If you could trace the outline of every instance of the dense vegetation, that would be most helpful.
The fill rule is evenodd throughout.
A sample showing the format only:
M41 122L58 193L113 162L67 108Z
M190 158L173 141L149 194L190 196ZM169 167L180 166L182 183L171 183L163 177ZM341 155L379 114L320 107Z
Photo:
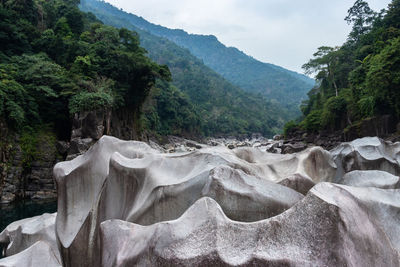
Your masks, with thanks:
M283 124L286 115L275 110L275 106L262 97L245 93L222 78L185 50L166 40L141 31L143 44L151 49L149 56L161 64L156 63L148 57L147 51L140 46L139 36L135 28L125 29L123 24L109 23L110 18L99 16L103 21L119 27L106 26L92 14L83 12L78 9L79 1L10 0L0 2L0 119L6 120L7 124L16 131L27 133L34 133L44 126L55 131L58 139L68 139L71 131L71 118L74 113L93 110L116 111L122 110L127 111L135 118L137 130L158 135L176 134L192 136L260 132L266 135L274 134ZM173 73L173 84L169 68L164 64L168 64ZM275 113L280 120L272 119Z
M394 120L398 120L400 116L400 0L393 0L386 10L382 10L378 13L370 9L367 2L361 0L357 0L349 10L345 20L353 26L346 42L341 47L320 47L311 60L302 67L310 74L314 73L319 84L308 93L309 99L302 104L303 117L299 126L310 132L324 130L333 131L356 125L360 121L367 118L388 114L392 115ZM292 121L285 129L297 127Z
M70 133L70 117L72 113L88 110L109 109L116 109L128 106L132 113L139 117L142 105L157 79L170 80L170 74L167 67L158 65L146 57L144 49L140 47L137 34L125 29L118 29L101 24L93 15L81 12L77 7L78 1L11 0L0 2L0 116L4 118L10 126L17 130L37 127L44 124L49 125L57 131L59 138L67 138Z
M165 38L158 37L133 25L129 20L130 15L105 2L93 0L82 0L80 6L81 10L92 13L106 24L118 27L125 27L139 33L141 44L148 52L148 56L160 64L166 64L171 70L174 88L155 92L156 97L153 102L153 106L148 107L143 118L147 125L152 125L158 132L179 134L187 130L188 122L184 125L179 121L189 120L191 126L199 125L202 134L209 135L230 134L235 135L245 133L259 132L270 136L280 130L285 122L290 118L290 114L282 109L278 104L268 100L261 94L248 93L233 85L209 68L205 66L201 60L192 55L190 51L179 46ZM164 105L156 105L161 99L167 99L166 94L170 94L171 90L175 92L175 97L183 96L178 102L185 103L185 108L181 109L172 102L168 109L172 112L168 112L172 117L166 118ZM165 121L170 121L170 126L166 128Z
M182 30L174 30L153 24L136 15L127 13L123 11L105 3L100 3L96 0L85 0L84 5L89 10L96 14L100 13L104 16L113 17L125 21L123 26L127 27L130 25L160 37L164 37L180 46L187 49L195 56L204 62L204 64L218 73L235 85L240 87L248 92L259 93L281 106L293 116L297 116L300 114L299 107L301 101L307 99L307 92L314 86L314 81L306 76L299 74L271 64L263 63L247 55L235 48L226 46L219 42L215 36L209 36L190 34Z

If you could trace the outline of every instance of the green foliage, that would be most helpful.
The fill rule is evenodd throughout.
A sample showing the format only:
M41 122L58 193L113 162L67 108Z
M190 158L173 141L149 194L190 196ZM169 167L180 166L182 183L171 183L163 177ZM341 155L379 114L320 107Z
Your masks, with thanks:
M304 129L308 132L317 132L321 127L321 111L319 110L312 110L314 111L310 112L300 124L300 127Z
M70 101L69 107L72 114L77 113L83 111L87 111L103 109L110 109L113 105L113 98L110 94L103 92L80 92L73 96Z
M2 79L0 82L0 115L4 116L4 117L8 118L9 122L16 127L21 127L24 123L26 118L25 105L25 101L28 97L27 98L27 93L23 87L20 84L13 80Z
M180 69L184 69L184 65L191 65L192 59L186 57L184 61L182 58L174 58L174 63L171 62L168 53L177 53L182 54L182 48L189 50L190 53L199 59L208 67L215 71L234 85L244 89L245 91L260 94L264 97L275 101L275 105L292 117L298 115L298 106L306 97L306 93L313 85L313 81L307 77L271 64L262 63L234 48L229 48L220 43L215 36L211 36L197 35L189 34L182 30L173 30L157 25L152 24L140 17L127 13L104 2L92 0L82 0L80 6L82 10L93 12L95 14L106 23L118 27L127 27L139 32L138 29L144 30L147 34L140 33L144 47L148 50L150 54L160 54L158 62L163 64L168 62L168 66L175 65ZM159 44L157 52L153 50L154 44L147 44L156 40ZM171 41L179 46L172 46L167 40Z
M28 127L24 127L24 128L20 137L19 143L21 147L23 158L22 157L22 162L24 169L28 169L31 167L31 163L37 158L38 153L37 149L38 139L38 132L33 129L34 128Z
M134 16L123 12L104 2L94 1L81 1L81 10L92 12L105 23L117 27L126 27L139 33L143 47L148 51L149 57L160 64L168 66L159 67L158 72L167 80L172 75L172 83L174 87L157 85L158 89L150 92L151 99L144 104L145 116L142 116L142 121L148 128L163 134L214 135L234 135L245 133L257 132L270 136L279 132L283 125L293 114L276 101L267 100L263 94L256 94L248 93L233 85L205 65L187 50L166 39L155 36L136 27L132 20ZM297 80L291 78L286 81L280 76L280 82L285 83ZM288 104L294 110L297 106ZM293 88L292 93L297 93ZM287 95L286 91L283 95Z
M145 111L145 116L143 119L147 128L161 135L198 135L202 130L200 125L201 121L195 109L196 109L190 102L189 97L175 87L165 82L158 82L152 96L153 103L148 105Z
M57 139L50 125L37 125L34 127L25 126L21 131L19 142L22 152L22 165L25 170L30 169L32 162L42 160L44 156L44 153L49 153L49 150L47 149L43 152L40 148L39 143L44 144L55 144ZM50 146L54 149L54 146Z
M113 108L118 108L118 104L122 104L122 100L118 98L117 94L114 88L116 83L112 80L104 77L98 77L94 80L82 81L81 80L80 87L85 90L82 90L72 96L69 102L69 110L71 114L87 111L96 110L110 110Z
M391 113L400 116L400 38L397 38L390 41L388 45L378 54L372 57L370 61L369 69L366 75L366 86L369 93L373 95L376 107L378 113L383 114L389 114Z
M319 82L318 86L309 92L309 100L302 105L302 110L305 117L303 125L310 113L322 110L320 129L336 130L353 125L358 125L359 120L378 115L389 114L394 115L398 120L400 116L400 24L398 20L400 12L400 1L394 0L388 5L388 10L377 13L371 10L365 1L357 0L348 13L346 21L353 25L353 29L349 36L348 41L340 47L333 49L323 47L318 50L313 59L303 66L306 71L316 72L316 77Z
M370 30L375 18L376 14L373 10L371 10L367 2L362 0L356 0L353 6L348 10L348 14L345 19L348 24L353 24L353 28L351 33L349 35L349 39L353 41L357 41L361 36Z
M332 97L328 99L324 105L324 107L321 116L321 126L332 130L338 129L340 126L340 120L343 116L343 114L346 114L346 101L343 97L339 96L337 97Z
M71 113L96 109L116 109L125 107L138 114L156 79L170 80L170 73L167 67L156 64L145 55L146 51L139 46L139 39L137 34L126 29L118 29L101 24L93 15L81 12L77 7L78 1L45 0L27 1L9 0L0 4L0 115L19 132L25 125L35 129L35 125L50 124L60 131L68 128ZM27 134L23 134L22 140L29 144Z
M362 98L357 103L362 117L365 118L370 117L374 115L375 105L375 100L373 96L366 96Z

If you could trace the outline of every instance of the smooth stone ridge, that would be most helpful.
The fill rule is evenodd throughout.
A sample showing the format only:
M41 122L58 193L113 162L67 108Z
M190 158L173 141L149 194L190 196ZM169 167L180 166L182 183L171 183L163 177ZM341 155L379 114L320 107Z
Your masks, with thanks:
M216 201L210 198L201 198L177 220L159 223L148 226L144 226L119 220L108 220L101 224L102 266L255 266L259 265L278 266L286 265L295 266L399 266L398 249L398 235L391 240L384 232L399 232L399 219L395 217L389 218L377 217L373 220L368 219L373 211L381 215L391 212L400 213L400 191L384 192L380 189L354 189L329 183L320 183L297 205L276 217L251 223L233 221L228 218ZM364 197L367 193L371 197ZM381 210L376 209L381 205Z
M4 250L3 256L10 256L18 253L28 248L38 241L45 241L53 247L56 247L55 228L56 213L50 214L46 213L42 215L17 221L12 223L3 230L0 234L0 244L7 244ZM57 256L59 260L60 258L59 254L57 249Z
M338 183L351 186L360 187L373 187L385 189L400 189L400 177L396 176L384 171L374 170L365 171L361 171L357 170L358 171L352 171L344 175L338 182Z
M387 172L397 176L400 176L400 142L397 143L387 142L377 137L364 137L366 138L357 139L351 142L343 143L337 147L330 151L333 157L337 167L337 171L334 182L337 182L344 174L354 170L379 170Z
M169 154L140 142L119 140L105 135L87 152L71 161L59 163L53 168L58 190L58 214L40 216L12 223L0 235L0 244L6 244L6 258L0 260L0 266L123 266L252 266L256 265L283 266L400 266L400 197L399 178L395 172L400 169L398 154L400 146L377 138L366 138L343 144L330 152L314 147L295 154L271 154L257 148L245 147L230 149L223 146L204 146L195 151Z

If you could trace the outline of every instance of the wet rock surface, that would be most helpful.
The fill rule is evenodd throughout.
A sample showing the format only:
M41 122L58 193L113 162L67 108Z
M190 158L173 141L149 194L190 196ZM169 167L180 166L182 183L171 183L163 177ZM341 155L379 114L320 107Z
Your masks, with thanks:
M132 141L122 141L112 137L104 136L84 154L72 160L57 164L54 170L58 190L58 212L55 221L47 220L45 215L12 224L0 236L0 243L6 245L6 258L0 260L0 266L11 266L33 262L32 266L40 266L31 260L36 257L51 266L285 266L400 266L400 191L399 187L400 143L386 142L378 138L365 138L342 144L330 152L318 147L309 147L292 154L268 153L277 142L281 148L287 144L282 140L274 141L258 137L251 140L213 139L206 145L181 139L163 146Z

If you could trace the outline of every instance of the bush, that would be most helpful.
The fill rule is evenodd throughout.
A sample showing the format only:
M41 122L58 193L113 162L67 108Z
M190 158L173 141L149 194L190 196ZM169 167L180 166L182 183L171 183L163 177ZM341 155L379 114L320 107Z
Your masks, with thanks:
M375 105L375 100L373 96L366 96L362 98L357 102L357 104L361 114L362 118L365 118L370 117L374 115Z
M347 106L346 101L344 97L340 96L336 97L332 97L328 99L324 106L323 111L321 117L321 124L323 128L330 128L334 130L334 129L338 128L338 125L340 125L340 119L341 121L343 115L346 114L346 109L347 111L346 104Z
M112 108L114 101L113 97L109 94L104 92L80 92L72 97L70 100L69 107L70 113L72 114L84 111L88 111Z
M313 110L315 111L311 111L301 123L300 125L301 127L302 128L308 132L316 132L320 129L321 125L321 111L319 110Z

